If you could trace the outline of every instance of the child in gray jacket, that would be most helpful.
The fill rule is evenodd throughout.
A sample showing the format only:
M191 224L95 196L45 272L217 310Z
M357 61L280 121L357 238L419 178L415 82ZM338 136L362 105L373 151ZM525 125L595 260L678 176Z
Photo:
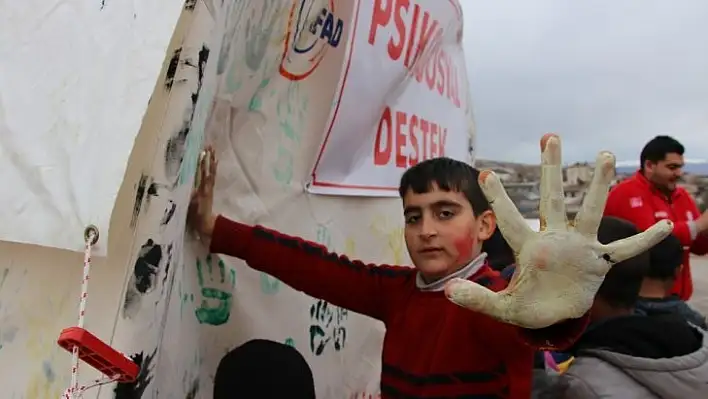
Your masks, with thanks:
M649 261L649 254L645 253L638 256L616 264L607 275L595 297L591 313L592 317L591 325L569 351L575 358L566 372L555 379L552 385L538 396L541 398L570 399L705 399L708 395L708 339L703 331L693 326L676 314L657 314L649 316L637 314L634 308ZM598 240L604 244L628 237L637 233L637 229L630 223L620 219L605 217L599 229Z
M653 315L671 313L679 315L691 323L705 330L708 326L706 324L706 317L691 307L677 296L669 294L681 270L683 259L683 247L678 238L673 235L670 235L650 250L650 261L648 270L643 280L640 292L640 297L636 305L637 312L646 315Z

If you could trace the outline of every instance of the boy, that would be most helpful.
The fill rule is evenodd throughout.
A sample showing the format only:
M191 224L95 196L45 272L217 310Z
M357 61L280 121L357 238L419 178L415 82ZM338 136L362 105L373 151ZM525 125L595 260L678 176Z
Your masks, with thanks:
M671 313L678 314L693 324L704 329L708 328L705 317L691 307L676 295L670 293L672 288L681 272L684 251L680 241L676 236L670 235L650 250L650 260L648 269L641 286L639 299L636 304L636 308L639 313L649 315Z
M676 315L644 316L635 314L634 307L649 261L649 253L644 253L618 263L610 270L595 297L591 312L591 324L569 351L575 357L568 369L541 398L568 399L634 399L670 398L693 399L704 398L708 376L708 341L703 334ZM622 219L604 217L600 226L597 239L602 243L613 242L636 234L638 230L630 223Z
M344 308L383 321L387 329L383 347L381 389L382 398L470 397L476 394L491 398L525 399L530 397L533 352L541 346L559 348L567 347L586 325L586 319L573 320L542 330L523 330L455 305L446 298L443 289L447 281L455 277L469 279L498 292L508 284L485 261L486 255L480 251L481 243L490 237L496 226L493 213L477 182L478 171L464 163L446 158L438 158L423 162L409 169L401 179L400 191L404 206L406 243L415 268L367 264L328 252L322 246L257 226L249 226L210 214L216 161L210 149L209 174L203 173L197 197L191 207L190 223L204 239L211 239L210 251L242 258L253 268L271 275L296 289ZM202 172L208 164L202 163Z

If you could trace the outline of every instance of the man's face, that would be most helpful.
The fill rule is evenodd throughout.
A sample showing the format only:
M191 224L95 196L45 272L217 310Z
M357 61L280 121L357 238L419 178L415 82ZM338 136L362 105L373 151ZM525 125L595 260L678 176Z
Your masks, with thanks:
M661 190L667 192L673 191L676 187L677 182L683 173L682 169L684 165L684 161L683 156L676 153L668 153L664 159L655 163L647 161L644 168L647 178Z
M429 193L415 194L410 189L403 197L406 245L413 263L427 281L434 281L455 272L479 255L482 242L491 236L496 226L494 215L489 210L476 218L470 204L464 194L454 191L444 191L434 187Z

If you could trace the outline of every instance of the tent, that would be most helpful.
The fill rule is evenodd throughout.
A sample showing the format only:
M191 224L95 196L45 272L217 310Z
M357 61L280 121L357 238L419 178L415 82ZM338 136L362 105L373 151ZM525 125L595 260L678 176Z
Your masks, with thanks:
M127 398L211 398L217 365L231 352L252 339L264 339L298 349L313 372L318 399L367 398L378 395L382 324L295 291L270 276L252 270L238 260L209 254L185 229L185 217L199 154L206 143L216 146L220 161L215 208L229 217L274 228L321 243L338 252L376 263L408 264L396 186L403 169L425 158L444 155L469 161L473 158L474 130L461 40L462 16L457 0L403 2L396 0L264 0L260 2L210 0L117 2L27 0L4 4L0 19L0 130L0 165L4 185L0 197L0 365L6 371L0 378L7 398L59 398L72 381L71 355L56 345L60 330L77 324L86 225L96 225L100 237L92 252L85 328L130 359L141 368L134 383L110 383L86 392L84 397ZM83 362L77 374L82 385L100 376Z

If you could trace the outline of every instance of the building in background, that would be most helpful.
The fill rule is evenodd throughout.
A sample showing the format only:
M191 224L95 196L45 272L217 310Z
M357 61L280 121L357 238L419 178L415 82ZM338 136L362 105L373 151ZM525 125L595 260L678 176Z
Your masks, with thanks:
M528 218L537 218L540 195L539 187L540 177L540 165L534 165L484 160L476 160L476 166L481 169L491 169L499 176L509 195L523 215ZM594 165L586 162L570 164L563 169L563 184L565 195L565 203L569 218L574 217L581 205L594 174ZM703 174L701 168L688 168L680 185L686 189L695 199L702 212L708 207L708 173ZM636 173L636 168L617 167L617 176L612 186Z

